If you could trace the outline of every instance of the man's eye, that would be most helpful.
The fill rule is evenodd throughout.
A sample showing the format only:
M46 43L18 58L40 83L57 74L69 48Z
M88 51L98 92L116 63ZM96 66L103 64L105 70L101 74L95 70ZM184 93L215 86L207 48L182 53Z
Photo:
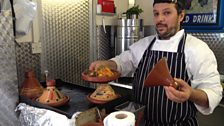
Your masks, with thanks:
M169 15L171 13L169 12L164 12L164 15Z
M158 16L160 14L156 13L153 13L154 17Z

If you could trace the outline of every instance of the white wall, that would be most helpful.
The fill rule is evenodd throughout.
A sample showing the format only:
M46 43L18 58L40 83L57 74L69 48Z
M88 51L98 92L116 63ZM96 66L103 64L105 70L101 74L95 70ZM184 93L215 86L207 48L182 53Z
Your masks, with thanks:
M111 15L103 14L102 15L98 14L96 16L96 24L98 25L102 25L102 21L104 18L105 25L116 25L117 23L118 16L124 12L126 12L127 8L128 10L129 5L128 2L129 4L128 0L114 0L115 5L116 9L116 13L115 15ZM95 7L96 9L96 5L95 3ZM98 0L94 0L96 1Z
M129 4L128 0L114 0L116 9L117 11L117 15L122 14L124 12L126 12L127 8L128 10Z
M112 16L102 15L96 15L96 24L98 25L102 25L102 20L104 17L105 25L115 25L117 24L116 20L120 14L122 14L124 11L125 13L128 8L129 8L129 4L128 0L114 0L116 9L116 14ZM153 25L152 16L153 15L152 10L152 5L154 0L135 0L135 3L141 7L139 8L142 8L144 12L140 14L140 18L144 19L144 25Z
M152 5L154 0L135 0L136 4L140 6L139 7L143 9L144 12L140 15L140 18L144 19L144 25L153 25L152 16L153 15L152 10L153 9Z

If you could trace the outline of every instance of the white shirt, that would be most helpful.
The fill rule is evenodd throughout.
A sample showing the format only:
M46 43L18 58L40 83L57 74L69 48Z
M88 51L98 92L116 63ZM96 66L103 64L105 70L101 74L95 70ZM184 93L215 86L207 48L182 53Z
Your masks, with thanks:
M184 52L185 56L186 67L188 74L189 78L191 78L191 87L205 91L208 97L209 103L209 109L195 104L196 108L203 114L207 115L212 113L217 105L218 105L222 98L222 93L223 89L220 83L220 76L217 70L217 62L214 54L207 44L201 40L200 40L195 37L188 34L186 39ZM178 45L184 33L184 30L181 30L168 40L159 40L156 35L149 36L142 39L135 43L130 46L129 50L125 51L116 57L111 59L116 62L118 68L117 70L121 72L122 76L125 76L129 74L134 72L138 65L145 51L148 47L153 38L155 37L157 38L151 50L165 51L172 52L177 52Z

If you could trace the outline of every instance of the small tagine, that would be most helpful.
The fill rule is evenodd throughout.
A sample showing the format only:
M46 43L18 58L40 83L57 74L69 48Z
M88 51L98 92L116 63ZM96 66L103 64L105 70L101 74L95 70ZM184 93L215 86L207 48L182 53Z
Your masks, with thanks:
M107 102L115 99L119 97L119 95L115 93L115 92L112 87L108 84L100 84L95 91L91 94L87 96L87 99L91 102L97 104L103 104Z
M25 72L25 78L23 82L19 91L20 96L24 96L29 98L31 99L39 97L42 93L43 92L43 88L39 82L36 78L34 72L31 70L29 70Z
M55 80L47 80L46 83L47 86L46 89L45 88L41 96L35 100L37 101L44 104L55 107L64 105L69 101L69 97L62 94L55 86Z

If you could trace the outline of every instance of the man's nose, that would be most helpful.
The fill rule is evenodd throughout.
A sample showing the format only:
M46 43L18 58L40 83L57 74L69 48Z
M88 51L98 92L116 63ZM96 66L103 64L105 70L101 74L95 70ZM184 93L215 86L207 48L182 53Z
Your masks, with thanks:
M161 15L158 16L158 21L161 22L163 22L165 20L165 16Z

